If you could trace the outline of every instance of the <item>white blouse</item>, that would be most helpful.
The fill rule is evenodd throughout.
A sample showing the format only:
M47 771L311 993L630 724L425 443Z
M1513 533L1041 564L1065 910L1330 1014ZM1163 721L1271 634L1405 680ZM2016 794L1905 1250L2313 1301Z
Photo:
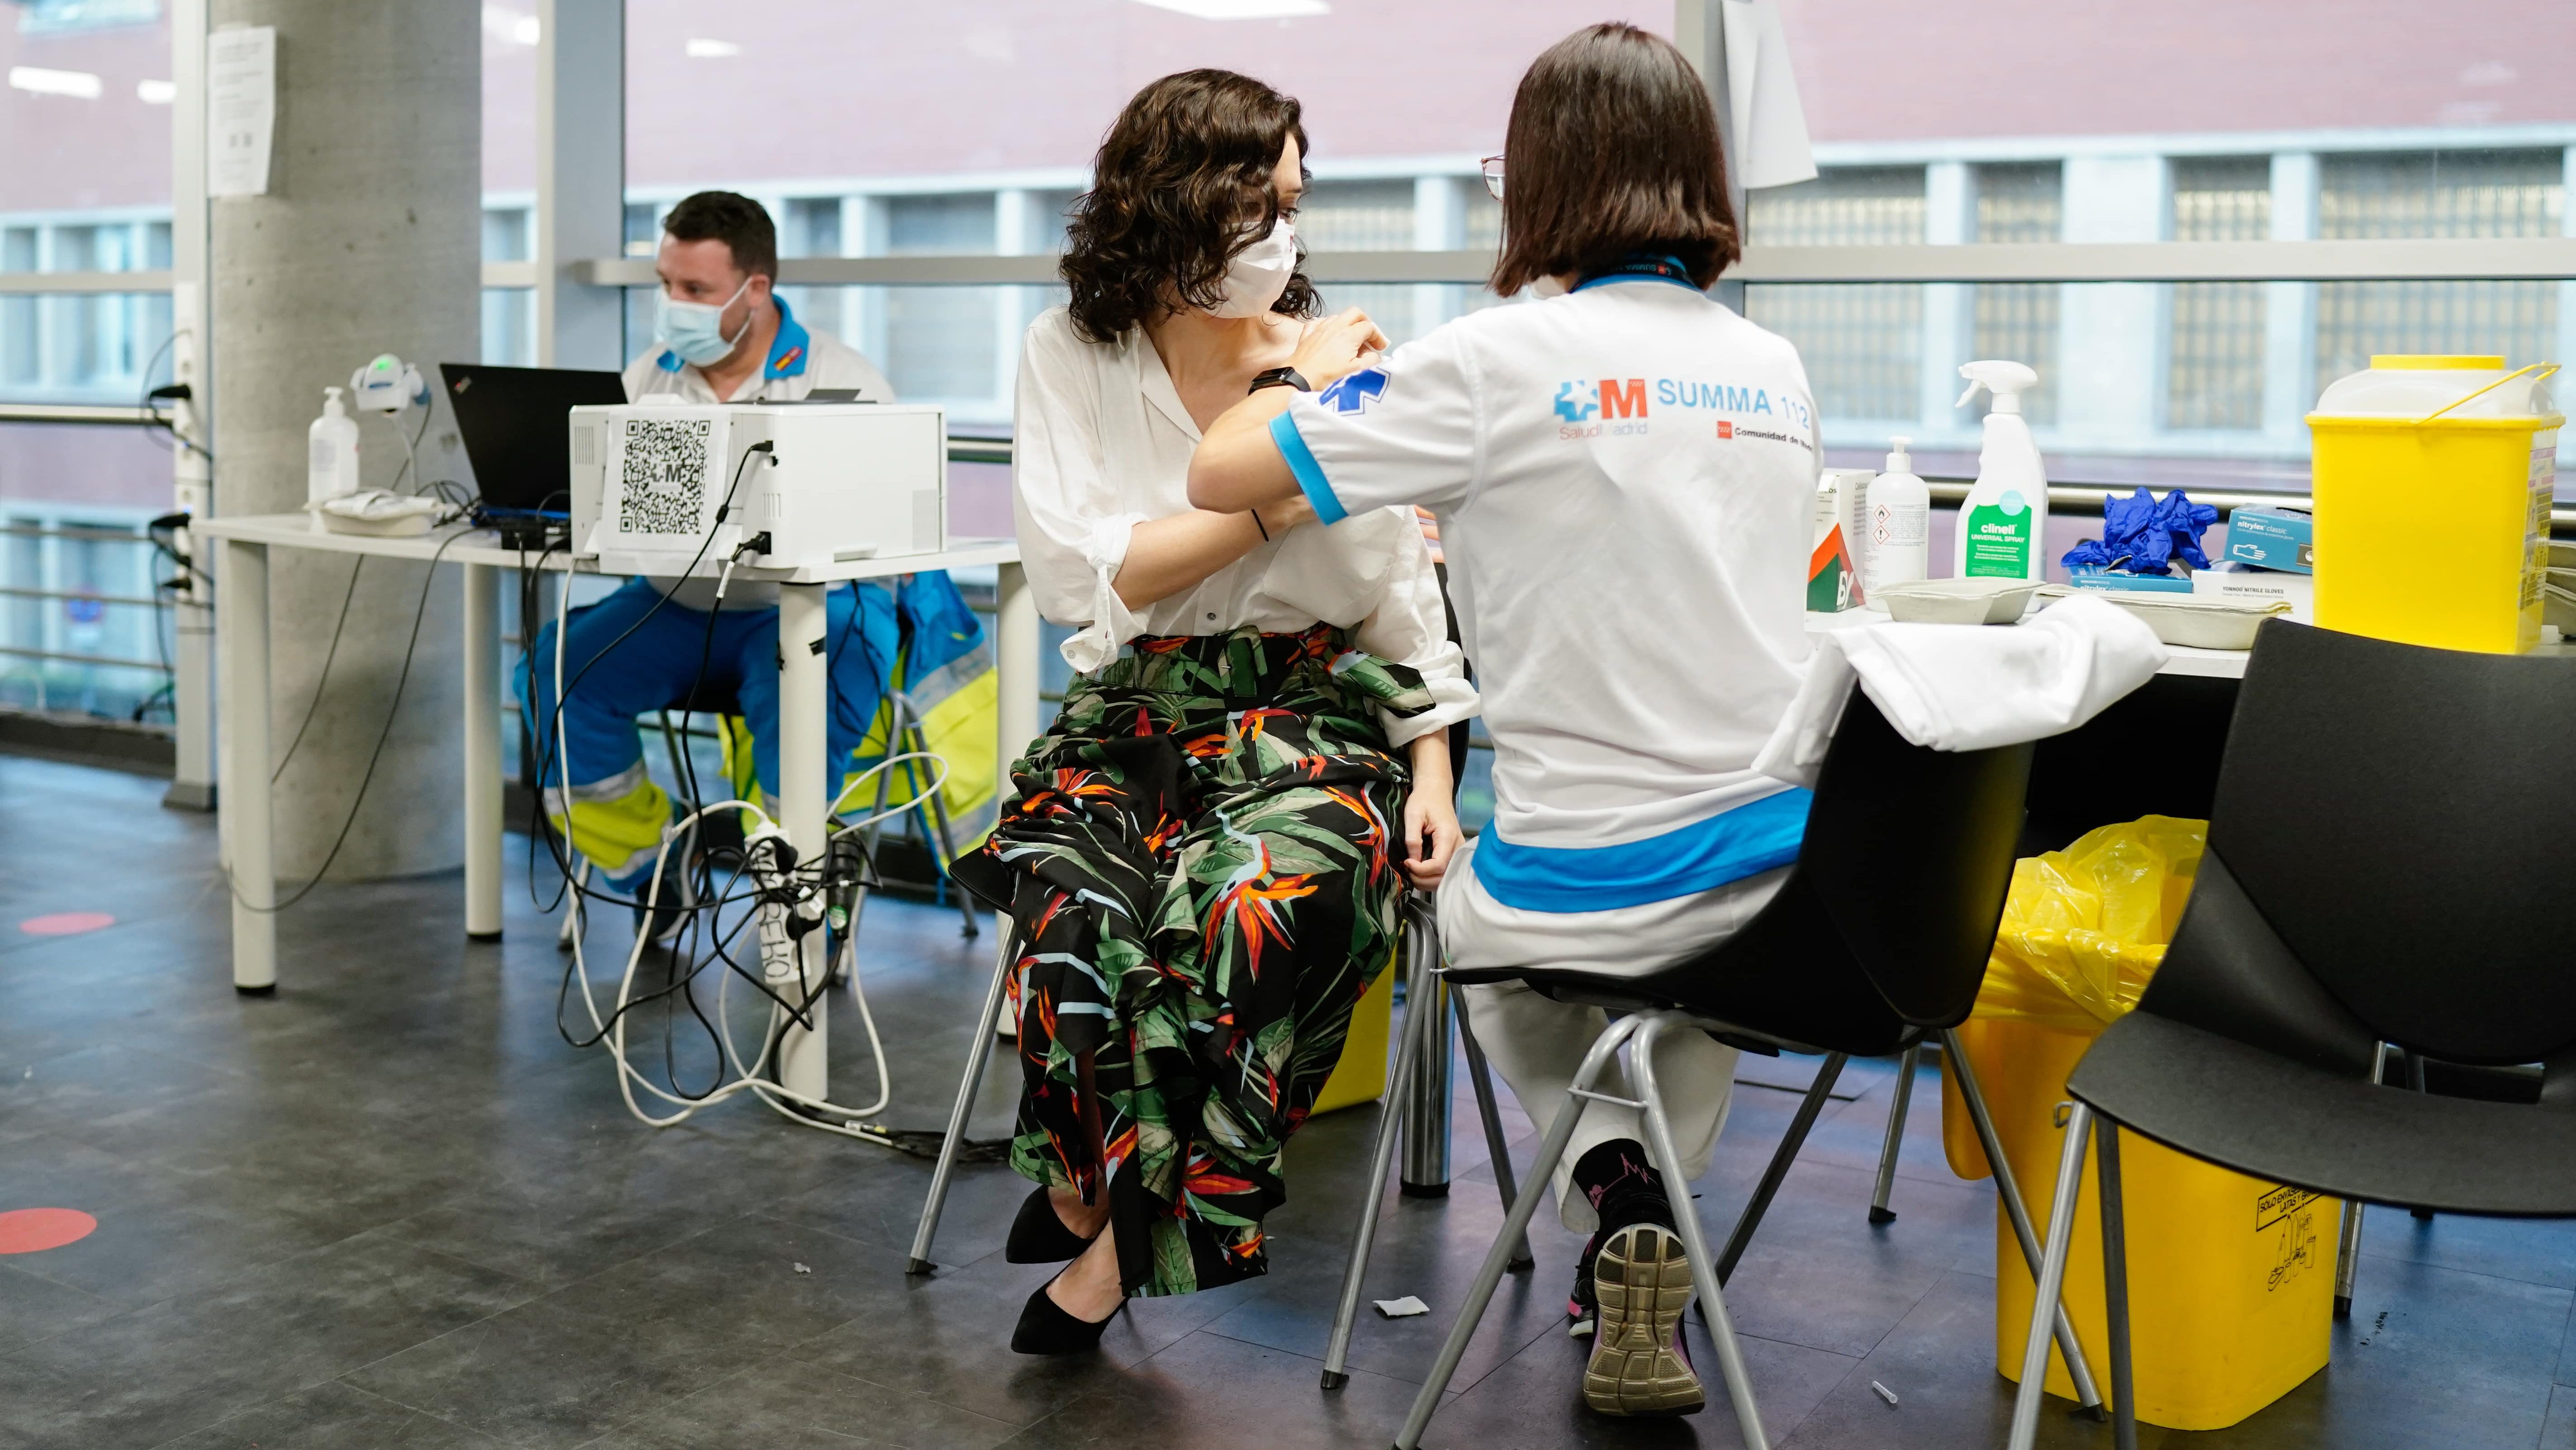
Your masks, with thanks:
M1302 524L1207 577L1193 588L1132 611L1112 588L1135 524L1190 511L1185 488L1189 462L1201 434L1141 327L1106 345L1078 338L1065 308L1056 306L1035 319L1027 334L1018 377L1015 413L1015 519L1023 565L1043 616L1082 629L1062 646L1065 659L1080 673L1096 672L1133 638L1223 634L1247 626L1270 632L1297 632L1320 622L1352 629L1356 648L1417 670L1435 696L1432 710L1406 718L1380 713L1390 741L1400 745L1478 713L1477 695L1465 677L1463 654L1447 637L1443 602L1433 564L1412 510L1389 507L1354 514L1335 525Z

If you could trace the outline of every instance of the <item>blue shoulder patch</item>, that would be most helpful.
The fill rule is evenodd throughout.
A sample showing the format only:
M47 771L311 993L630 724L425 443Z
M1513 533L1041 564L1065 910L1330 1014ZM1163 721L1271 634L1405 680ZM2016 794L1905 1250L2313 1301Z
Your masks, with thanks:
M1348 374L1325 387L1314 397L1318 405L1341 414L1355 414L1364 412L1369 404L1382 396L1388 386L1389 378L1383 368L1372 367Z

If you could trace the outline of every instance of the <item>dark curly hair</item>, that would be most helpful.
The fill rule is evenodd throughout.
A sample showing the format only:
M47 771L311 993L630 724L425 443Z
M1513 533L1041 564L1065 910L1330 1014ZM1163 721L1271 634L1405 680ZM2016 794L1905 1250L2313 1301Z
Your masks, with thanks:
M1071 207L1061 273L1071 292L1069 312L1078 336L1094 343L1110 342L1150 319L1176 309L1217 306L1228 265L1237 254L1270 232L1281 212L1270 181L1290 138L1306 149L1299 102L1250 77L1223 70L1199 69L1166 76L1147 85L1128 102L1102 142L1093 164L1093 185ZM1295 273L1272 311L1294 317L1313 316L1319 300L1301 268Z

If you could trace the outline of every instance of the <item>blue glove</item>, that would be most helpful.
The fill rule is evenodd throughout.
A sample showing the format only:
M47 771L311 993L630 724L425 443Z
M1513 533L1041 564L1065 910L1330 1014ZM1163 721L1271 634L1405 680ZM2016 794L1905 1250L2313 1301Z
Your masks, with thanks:
M2156 528L2168 538L2170 554L2178 557L2195 569L2208 568L2210 562L2200 542L2203 532L2218 521L2218 510L2213 506L2192 502L2181 489L2170 491L2158 508Z
M2199 542L2202 532L2218 519L2216 508L2192 502L2182 490L2173 490L2160 503L2142 486L2127 498L2105 495L2103 539L2082 541L2060 559L2067 568L2118 568L2138 575L2168 576L2175 556L2195 569L2208 567L2209 561Z

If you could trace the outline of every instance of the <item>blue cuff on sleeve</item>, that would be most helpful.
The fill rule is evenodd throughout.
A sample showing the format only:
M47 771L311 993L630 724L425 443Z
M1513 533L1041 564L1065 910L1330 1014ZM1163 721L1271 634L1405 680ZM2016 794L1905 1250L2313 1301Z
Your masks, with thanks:
M1294 422L1291 408L1273 418L1269 425L1269 432L1300 488L1314 508L1318 519L1327 526L1347 518L1347 511L1335 493Z

